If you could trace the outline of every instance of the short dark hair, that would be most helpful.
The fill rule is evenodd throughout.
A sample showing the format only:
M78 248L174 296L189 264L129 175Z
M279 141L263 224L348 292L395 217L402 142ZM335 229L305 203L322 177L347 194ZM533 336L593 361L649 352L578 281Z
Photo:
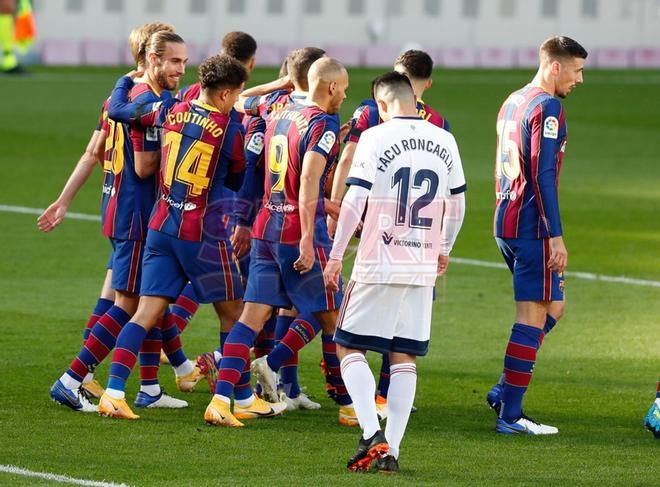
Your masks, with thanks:
M401 54L395 61L394 66L400 65L404 67L406 72L411 78L418 79L427 79L432 76L433 66L433 61L430 55L424 51L411 49Z
M551 60L573 58L578 58L587 59L588 53L585 48L576 41L566 36L557 36L545 40L540 47L540 56L544 55Z
M248 73L244 66L236 59L225 54L220 54L208 58L203 61L199 68L199 79L202 89L213 90L217 90L229 88L232 89L239 88L248 78Z
M221 47L222 53L232 57L242 62L247 62L255 55L257 48L256 40L249 34L241 31L233 31L225 35L222 40Z
M403 74L395 71L391 71L383 74L375 78L372 83L372 91L375 99L378 89L385 88L389 88L397 92L401 91L405 93L409 92L413 100L415 99L413 88L409 78Z
M302 87L308 87L308 82L307 78L310 67L313 63L325 55L325 50L317 47L304 47L291 52L287 58L287 68L290 79Z

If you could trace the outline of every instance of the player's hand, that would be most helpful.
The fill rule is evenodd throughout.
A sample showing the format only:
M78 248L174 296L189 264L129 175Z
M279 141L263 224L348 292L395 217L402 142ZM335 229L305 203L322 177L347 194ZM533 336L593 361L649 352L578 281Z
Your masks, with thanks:
M124 75L134 80L137 78L141 77L145 74L143 69L134 69Z
M549 238L550 253L550 257L546 266L551 270L559 273L564 272L567 265L568 253L563 241L563 237L561 236Z
M449 262L449 256L439 255L438 259L437 274L439 276L441 276L445 274L447 270Z
M339 278L341 274L342 268L342 261L334 259L329 259L324 270L323 276L325 285L330 291L335 292L339 292Z
M327 198L324 198L324 207L326 214L336 221L338 221L340 209L340 204L334 202Z
M68 208L64 205L56 201L49 206L37 219L37 224L39 229L44 232L49 232L51 231L62 222L66 213Z
M351 121L349 120L340 126L339 135L339 141L343 141L349 132L351 127Z
M300 274L304 274L308 272L312 269L315 260L314 255L314 251L313 242L308 239L301 239L299 246L299 250L300 254L298 259L294 262L293 266Z
M234 253L239 259L249 252L251 244L251 231L249 227L238 225L236 225L233 233L230 240L233 248Z
M327 219L327 223L328 233L331 239L334 239L335 233L336 235L337 225L337 221L330 216L328 216Z

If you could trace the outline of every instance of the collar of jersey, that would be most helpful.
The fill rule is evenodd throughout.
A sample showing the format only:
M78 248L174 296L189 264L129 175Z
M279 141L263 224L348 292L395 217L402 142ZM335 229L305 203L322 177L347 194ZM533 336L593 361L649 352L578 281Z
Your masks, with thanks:
M393 119L412 120L422 120L422 118L418 116L394 116Z
M160 97L162 92L158 90L149 82L147 76L146 78L146 74L144 78L140 78L134 82L136 83L134 84L146 84L156 95Z
M220 110L213 106L205 103L199 100L200 99L196 99L191 102L194 104L200 106L200 107L213 112L217 112L220 113Z

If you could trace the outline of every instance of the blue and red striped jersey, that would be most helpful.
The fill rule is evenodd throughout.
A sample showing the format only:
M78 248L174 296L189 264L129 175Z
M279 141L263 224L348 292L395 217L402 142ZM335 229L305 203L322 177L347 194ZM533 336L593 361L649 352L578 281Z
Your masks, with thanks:
M198 100L183 102L173 99L147 105L126 102L126 91L131 83L130 78L124 77L118 81L111 100L109 115L145 127L163 127L163 140L158 198L148 228L171 235L183 240L197 241L208 240L221 240L229 238L224 222L226 201L224 186L235 192L241 187L245 165L243 147L243 126L215 108Z
M496 190L496 206L494 220L494 236L505 238L528 238L535 239L562 236L558 197L558 183L567 137L567 130L564 111L559 100L540 88L528 85L509 96L501 107L497 121L497 145L495 174Z
M143 179L136 174L134 152L160 151L160 135L158 130L151 128L133 127L114 120L106 116L102 127L106 135L104 158L104 177L102 201L102 216L103 234L108 237L126 240L145 240L147 225L156 197L156 185L154 176ZM137 104L147 104L159 101L160 97L148 83L139 83L134 85L129 94L129 99ZM106 110L109 102L106 102Z
M253 229L253 238L286 244L296 245L300 242L301 231L298 201L303 158L307 152L314 151L324 156L326 162L320 182L319 193L315 219L314 240L315 247L329 246L331 242L327 230L324 207L323 188L329 172L336 160L339 149L338 137L339 125L337 116L326 113L316 105L300 103L288 106L281 110L271 112L266 121L265 148L266 164L263 205L258 214Z
M382 121L379 116L377 104L374 99L367 99L362 101L353 114L350 121L350 128L348 133L344 139L344 142L353 142L357 143L362 133L366 130L381 123ZM420 98L417 102L417 112L420 117L445 130L450 131L450 123L434 109L425 103Z

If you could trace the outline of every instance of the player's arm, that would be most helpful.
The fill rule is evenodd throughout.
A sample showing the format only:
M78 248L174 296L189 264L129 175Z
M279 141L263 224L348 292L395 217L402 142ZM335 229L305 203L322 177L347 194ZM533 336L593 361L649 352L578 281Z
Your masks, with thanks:
M164 122L165 116L178 100L172 98L169 92L164 92L161 101L155 102L136 101L132 102L128 99L130 91L135 84L131 75L135 72L132 72L118 80L112 93L108 109L108 117L119 122L146 127L160 127Z
M50 232L62 221L72 201L80 189L89 178L99 160L96 149L99 140L105 141L104 132L98 128L92 133L90 140L66 183L60 195L37 219L38 228L45 232Z
M232 244L237 257L240 257L250 249L251 228L256 216L256 202L263 187L263 181L258 176L259 167L263 168L265 121L259 117L251 122L247 130L244 147L245 161L245 173L243 182L235 200L234 205L236 224L232 238Z
M558 173L558 154L560 147L558 143L559 133L561 129L560 122L564 122L561 104L557 99L551 98L538 107L538 111L530 117L531 141L531 177L541 220L550 236L550 257L547 265L552 271L562 272L567 264L567 252L563 240L563 234L560 216L557 187Z
M448 177L447 194L444 203L444 208L441 237L440 242L440 253L438 259L438 275L442 275L446 272L449 262L449 256L462 225L464 218L466 205L465 198L465 193L467 189L462 163L457 145L453 136L450 136L449 146L451 157L448 167Z
M311 270L314 262L314 251L313 246L315 217L320 189L320 180L324 170L326 161L326 157L314 151L309 151L304 154L300 179L300 185L298 205L299 209L301 230L300 255L298 259L294 264L294 268L303 274Z
M256 102L259 102L261 97L265 96L273 92L283 90L289 91L293 89L293 85L287 75L276 80L244 90L240 95L234 107L238 112L251 114L256 116L260 116L260 113L255 113L253 108Z
M343 258L351 238L361 223L369 195L376 176L378 157L374 148L375 144L369 135L365 135L356 146L353 162L345 181L349 188L343 199L339 215L337 229L328 262L324 271L324 280L329 289L334 291L338 290L338 283L341 272Z

